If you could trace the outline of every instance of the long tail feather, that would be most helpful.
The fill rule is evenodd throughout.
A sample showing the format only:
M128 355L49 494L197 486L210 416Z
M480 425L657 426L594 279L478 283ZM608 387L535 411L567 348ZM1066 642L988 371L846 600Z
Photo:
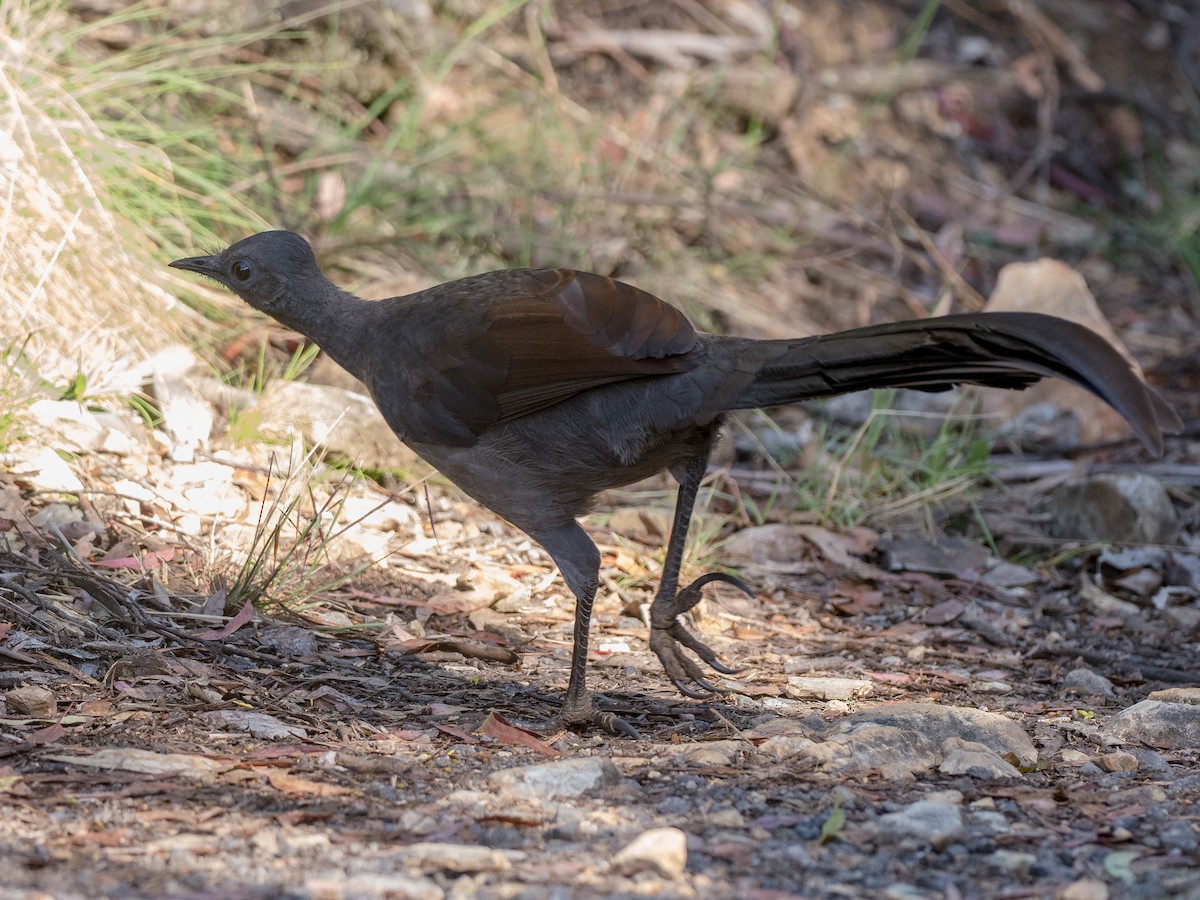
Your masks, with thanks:
M1183 427L1178 416L1156 391L1146 385L1123 356L1104 339L1081 324L1041 313L995 313L957 315L873 326L796 341L777 341L779 352L763 366L753 384L737 399L737 408L767 406L879 387L903 387L934 391L944 390L957 383L1021 389L1047 376L1059 377L1080 385L1106 401L1127 420L1142 443L1154 454L1162 454L1164 433L1175 433Z

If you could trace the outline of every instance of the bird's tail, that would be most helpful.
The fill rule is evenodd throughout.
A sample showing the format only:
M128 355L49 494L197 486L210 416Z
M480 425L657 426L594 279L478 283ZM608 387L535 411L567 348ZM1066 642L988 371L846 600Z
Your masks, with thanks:
M1177 433L1183 426L1178 416L1162 397L1141 379L1128 361L1107 341L1084 326L1057 317L1034 313L1001 312L956 315L878 325L800 340L770 342L779 352L767 358L752 384L737 398L734 409L776 405L870 388L903 387L937 392L959 383L1021 389L1047 376L1056 376L1078 384L1106 401L1128 421L1139 439L1150 451L1161 455L1164 433Z

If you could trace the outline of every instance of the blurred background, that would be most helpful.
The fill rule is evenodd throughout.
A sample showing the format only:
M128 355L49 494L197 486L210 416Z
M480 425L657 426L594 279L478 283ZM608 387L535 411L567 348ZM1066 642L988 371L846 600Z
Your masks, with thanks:
M139 391L142 359L183 336L217 369L259 352L267 325L233 300L166 271L164 263L269 227L290 228L310 237L332 278L369 297L386 296L503 265L566 265L617 275L681 304L704 328L762 335L799 334L942 310L979 308L1004 263L1047 255L1080 271L1135 355L1147 363L1183 355L1200 303L1200 101L1200 16L1194 4L1164 0L923 2L719 0L483 3L472 0L312 0L267 4L221 0L7 0L0 11L0 289L7 356L22 362L6 375L110 399ZM22 393L10 383L0 401L16 417ZM269 334L269 345L289 355L286 336Z

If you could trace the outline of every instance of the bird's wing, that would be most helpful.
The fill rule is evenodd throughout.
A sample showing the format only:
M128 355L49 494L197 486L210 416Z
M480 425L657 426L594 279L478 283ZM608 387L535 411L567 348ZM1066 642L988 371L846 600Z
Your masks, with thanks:
M679 373L695 367L696 332L680 311L656 297L624 283L593 274L561 269L516 271L503 280L483 281L470 307L478 312L478 319L464 324L456 339L438 349L436 360L425 369L409 414L412 437L422 441L468 446L487 427L528 415L600 385L630 379Z

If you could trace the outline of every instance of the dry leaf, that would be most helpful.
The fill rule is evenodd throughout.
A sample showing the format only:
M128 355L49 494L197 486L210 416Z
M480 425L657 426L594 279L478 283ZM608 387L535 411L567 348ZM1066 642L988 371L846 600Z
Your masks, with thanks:
M492 737L502 743L528 748L552 757L558 757L562 754L542 741L532 733L512 725L496 712L491 711L478 729L479 733Z
M275 789L285 793L318 796L338 796L350 793L350 789L337 785L321 783L298 777L279 770L268 770L267 775L267 781Z

